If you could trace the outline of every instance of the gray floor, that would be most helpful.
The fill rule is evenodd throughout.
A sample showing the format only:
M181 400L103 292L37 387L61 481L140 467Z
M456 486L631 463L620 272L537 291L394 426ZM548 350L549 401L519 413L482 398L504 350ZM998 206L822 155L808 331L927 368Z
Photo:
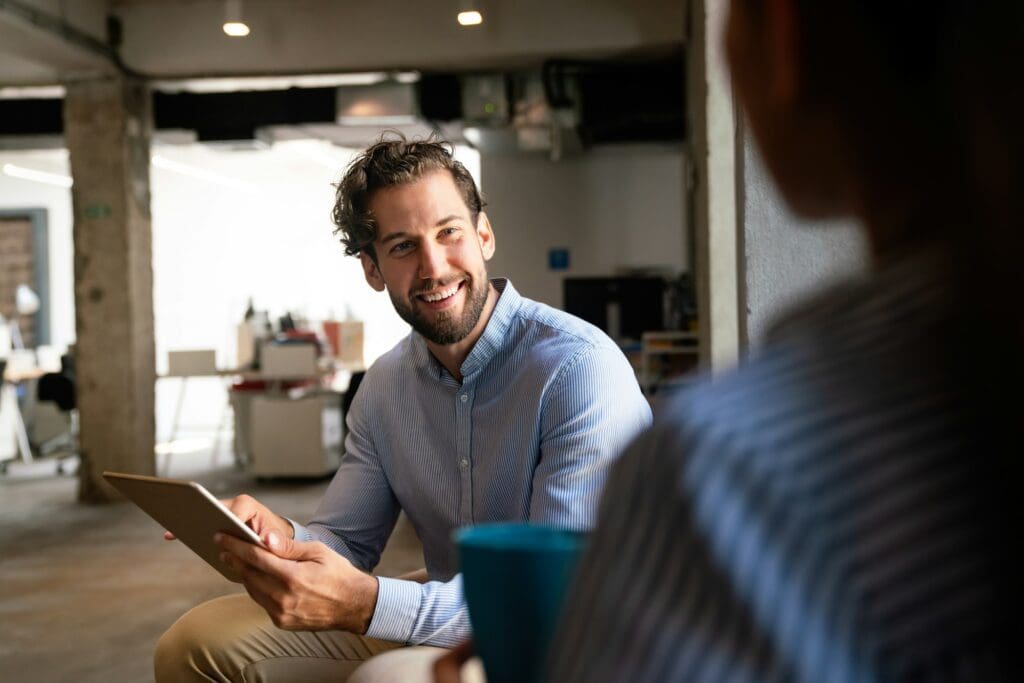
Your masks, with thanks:
M14 463L6 476L0 477L0 682L152 681L151 656L155 641L167 626L189 608L212 597L240 591L180 544L163 541L159 527L130 503L84 506L75 502L76 477L56 475L54 462L44 461L29 465ZM258 483L227 465L209 469L209 452L176 457L168 476L198 480L220 497L249 492L280 513L305 522L312 513L328 481ZM410 526L402 517L377 570L382 575L395 575L423 566L419 544Z

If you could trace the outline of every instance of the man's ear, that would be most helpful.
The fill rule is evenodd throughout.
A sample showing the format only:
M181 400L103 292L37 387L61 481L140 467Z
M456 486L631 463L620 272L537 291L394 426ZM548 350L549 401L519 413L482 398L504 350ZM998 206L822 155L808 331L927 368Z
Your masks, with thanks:
M476 230L482 253L485 260L490 260L495 251L495 236L486 213L481 211L478 215Z
M386 285L377 265L372 258L366 251L362 251L359 256L367 283L377 292L385 291Z

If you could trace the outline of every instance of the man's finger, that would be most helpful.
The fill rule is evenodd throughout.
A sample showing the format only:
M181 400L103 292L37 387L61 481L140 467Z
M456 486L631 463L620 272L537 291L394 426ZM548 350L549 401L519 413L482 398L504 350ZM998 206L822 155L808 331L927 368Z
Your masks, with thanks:
M276 577L284 576L291 573L294 569L294 562L314 559L320 555L318 549L321 543L311 543L297 542L299 548L291 549L292 557L279 557L275 553L254 544L223 533L217 533L214 539L223 549L242 562L253 567L266 574ZM279 534L275 542L281 548L285 540L289 541L292 539L282 539Z
M313 560L321 555L320 543L312 542L304 542L285 537L278 532L270 531L263 537L264 542L273 553L279 557L286 559L297 561Z
M281 560L265 549L248 541L239 539L225 533L216 533L213 540L223 549L233 557L266 573L272 573L272 568L280 565L268 564L271 560L280 564Z
M171 532L169 531L165 531L163 535L164 539L169 541L173 541L176 540L176 536Z
M266 581L272 580L263 573L250 569L246 570L243 585L251 598L277 623L280 619L282 612L281 607L275 598L272 586L268 589Z

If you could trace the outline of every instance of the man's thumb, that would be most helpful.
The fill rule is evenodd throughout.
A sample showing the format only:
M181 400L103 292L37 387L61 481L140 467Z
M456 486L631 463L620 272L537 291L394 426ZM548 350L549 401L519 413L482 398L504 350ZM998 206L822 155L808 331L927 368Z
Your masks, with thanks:
M264 540L268 548L277 556L286 559L297 560L310 559L310 552L314 544L307 543L284 537L280 534L272 531L268 533Z

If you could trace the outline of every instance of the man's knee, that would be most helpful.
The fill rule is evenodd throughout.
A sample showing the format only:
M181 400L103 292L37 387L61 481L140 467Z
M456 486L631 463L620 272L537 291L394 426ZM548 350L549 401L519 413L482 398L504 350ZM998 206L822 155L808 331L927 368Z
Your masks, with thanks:
M448 651L444 649L424 646L401 648L375 655L356 670L346 683L393 683L426 682L432 680L432 667L435 659Z
M238 652L244 645L245 636L253 630L253 618L259 619L261 610L244 595L232 595L209 601L194 608L177 620L159 639L154 654L154 671L157 682L208 680L227 680L245 665Z

